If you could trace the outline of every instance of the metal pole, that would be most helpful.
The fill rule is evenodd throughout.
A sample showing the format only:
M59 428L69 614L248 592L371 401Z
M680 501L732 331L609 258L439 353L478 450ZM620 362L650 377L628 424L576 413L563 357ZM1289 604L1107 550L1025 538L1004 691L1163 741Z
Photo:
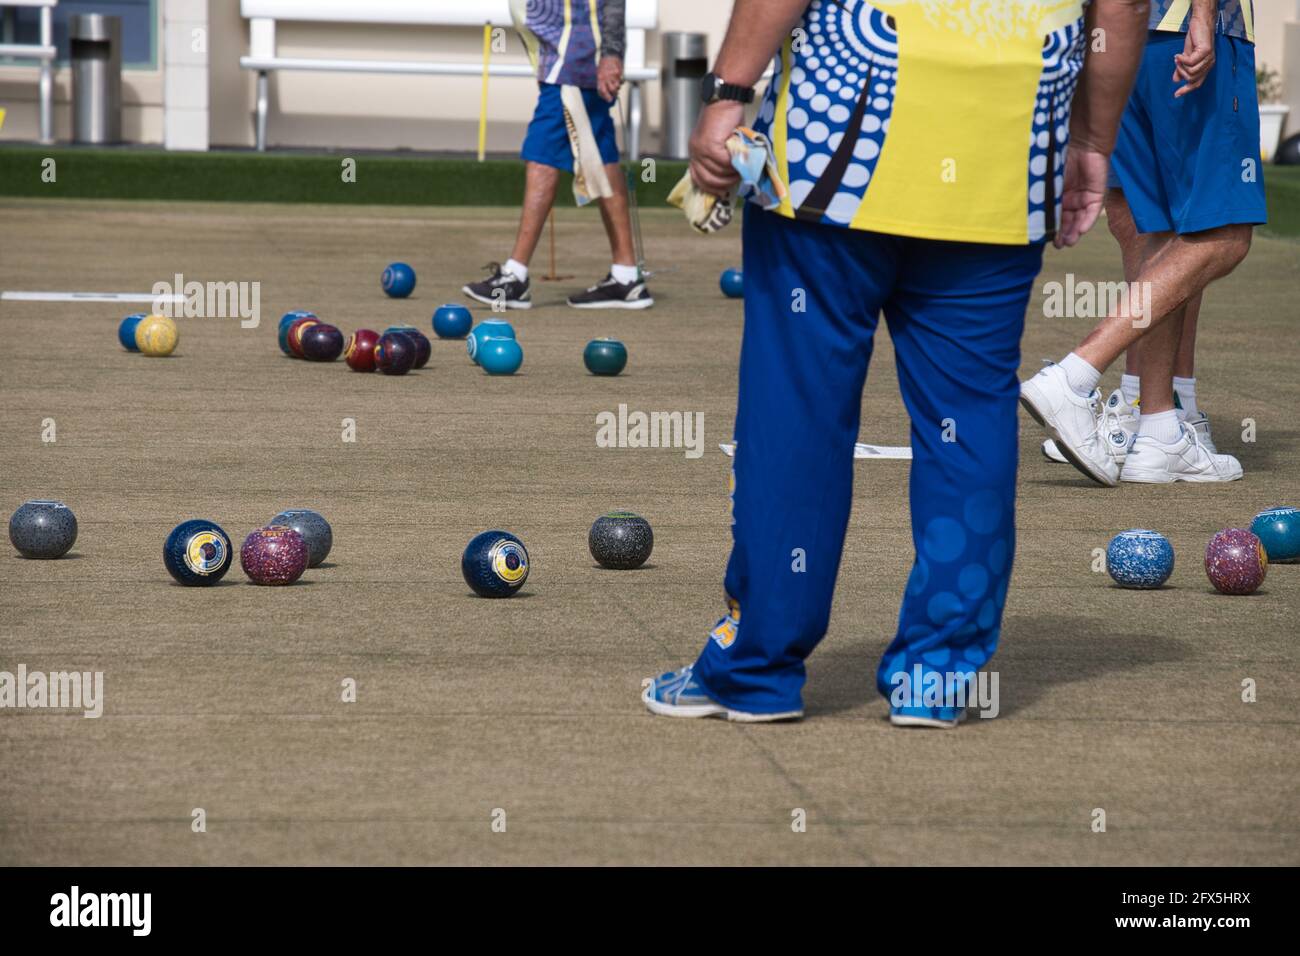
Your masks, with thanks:
M42 59L39 76L39 115L40 141L47 144L53 142L53 62L49 59ZM52 7L42 7L40 14L40 44L47 47L53 45Z
M260 152L266 150L267 115L269 110L268 83L268 73L264 70L258 71L255 128L256 150Z
M633 163L641 158L640 137L642 121L642 90L640 81L633 81L629 88L629 133L626 140L627 149Z
M626 171L620 161L620 170L623 174L628 195L628 209L633 230L634 252L637 267L642 279L650 275L646 268L636 189L635 160ZM619 111L620 123L623 127L625 148L629 141L630 134L626 116L623 111L620 99L616 97L615 104ZM629 96L630 100L632 96L631 90Z

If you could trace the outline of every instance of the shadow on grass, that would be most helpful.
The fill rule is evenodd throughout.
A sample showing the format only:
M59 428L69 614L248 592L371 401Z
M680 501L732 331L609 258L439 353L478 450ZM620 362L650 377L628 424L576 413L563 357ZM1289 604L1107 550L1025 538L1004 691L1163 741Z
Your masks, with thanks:
M486 597L478 594L471 590L468 590L462 593L464 598L476 601L483 601L495 603L510 600L524 600L532 598L536 596L536 592L529 590L522 590L510 595L498 597Z
M1300 430L1289 430L1269 428L1261 431L1254 443L1243 443L1240 439L1240 426L1235 431L1225 426L1222 439L1216 433L1216 444L1220 452L1235 455L1241 461L1245 476L1249 478L1252 472L1268 472L1289 470L1295 449L1300 442Z
M1126 630L1126 622L1043 613L1013 615L1004 619L998 651L985 669L999 672L999 717L1008 717L1050 695L1055 686L1092 681L1157 664L1187 660L1195 656L1191 643L1162 635ZM875 686L877 664L893 636L892 629L887 640L870 642L837 640L832 636L808 661L809 678L803 695L809 715L843 713L883 700Z

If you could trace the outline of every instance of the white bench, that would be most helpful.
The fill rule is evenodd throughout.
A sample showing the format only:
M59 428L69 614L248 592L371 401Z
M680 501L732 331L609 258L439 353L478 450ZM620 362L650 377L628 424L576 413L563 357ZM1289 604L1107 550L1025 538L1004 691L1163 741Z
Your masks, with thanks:
M266 150L269 72L280 70L474 76L482 74L481 61L433 61L365 60L279 56L276 44L276 23L280 20L442 26L513 26L509 0L241 0L241 16L250 20L250 54L240 58L240 67L258 72L255 130L257 150ZM643 102L641 83L658 79L659 69L645 66L646 31L657 27L658 0L627 0L624 74L629 86L627 150L633 158L639 157ZM531 66L520 63L494 63L489 66L489 75L536 78Z
M59 0L4 0L0 7L39 7L39 42L34 44L0 43L0 57L12 57L38 60L40 64L39 85L39 117L40 139L42 143L53 143L53 63L57 54L53 38L53 9Z

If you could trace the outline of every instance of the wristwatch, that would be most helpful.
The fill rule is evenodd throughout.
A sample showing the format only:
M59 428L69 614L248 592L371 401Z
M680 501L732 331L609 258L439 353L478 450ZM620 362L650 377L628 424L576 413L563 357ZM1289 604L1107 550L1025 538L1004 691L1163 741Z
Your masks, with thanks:
M753 101L755 93L754 88L726 83L716 74L710 71L701 80L701 94L704 104L710 104L722 100L735 101L748 104Z

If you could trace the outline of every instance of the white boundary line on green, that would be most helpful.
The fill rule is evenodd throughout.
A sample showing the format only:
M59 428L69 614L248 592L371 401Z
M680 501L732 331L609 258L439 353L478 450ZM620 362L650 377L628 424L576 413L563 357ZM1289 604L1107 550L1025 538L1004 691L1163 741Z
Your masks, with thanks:
M862 443L855 443L854 450L854 458L859 460L864 459L878 459L911 460L913 456L911 446L887 446ZM731 443L724 443L719 445L720 449L729 457L734 457L735 445Z

